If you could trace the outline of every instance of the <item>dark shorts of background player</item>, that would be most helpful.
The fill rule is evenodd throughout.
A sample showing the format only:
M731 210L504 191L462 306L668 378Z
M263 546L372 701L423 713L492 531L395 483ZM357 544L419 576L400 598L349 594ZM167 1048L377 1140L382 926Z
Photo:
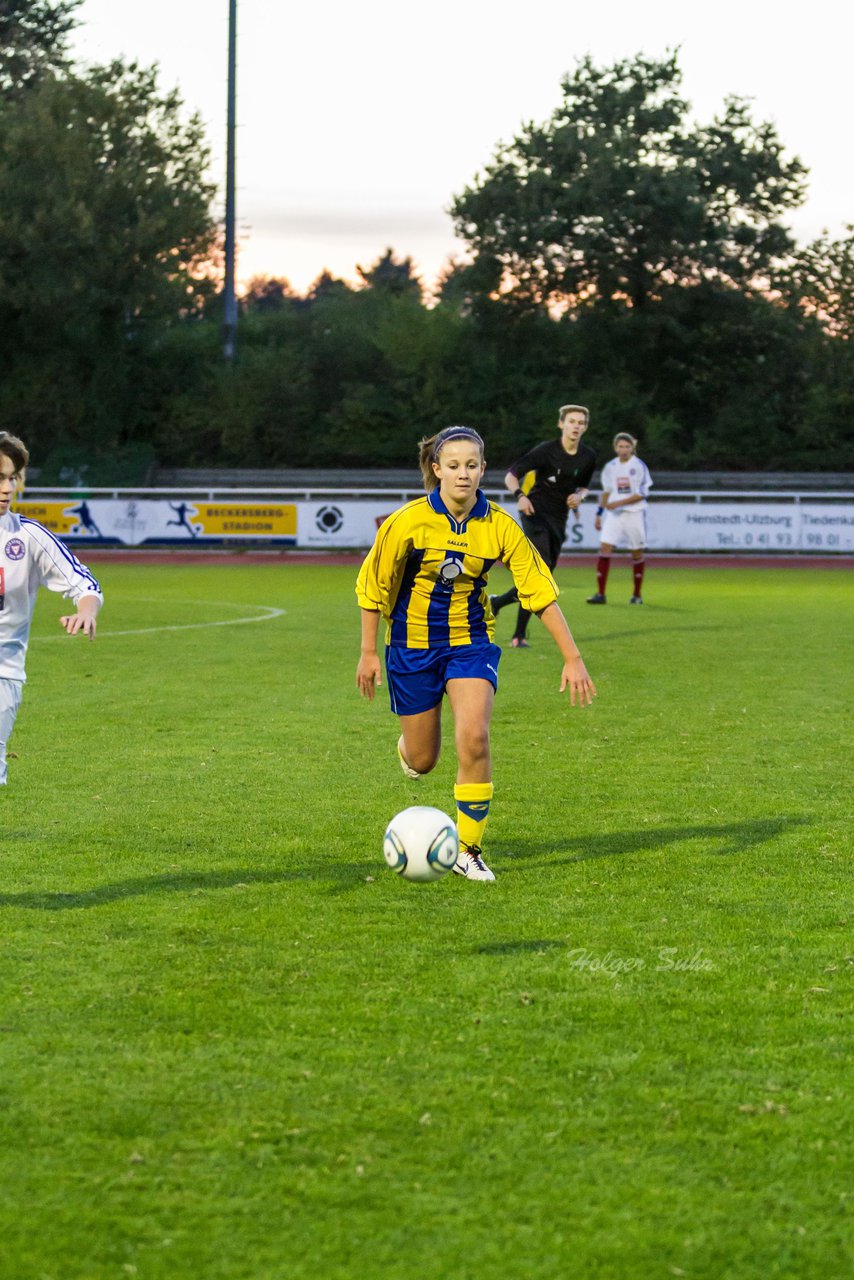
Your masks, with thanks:
M424 650L410 649L395 645L386 647L386 667L391 710L396 715L415 715L431 710L441 703L448 680L459 678L479 678L488 681L497 692L498 684L498 668L501 652L498 646L488 642L481 645L443 646Z
M540 554L550 570L555 569L560 554L565 536L565 528L558 528L535 513L533 516L521 515L521 523L524 532Z

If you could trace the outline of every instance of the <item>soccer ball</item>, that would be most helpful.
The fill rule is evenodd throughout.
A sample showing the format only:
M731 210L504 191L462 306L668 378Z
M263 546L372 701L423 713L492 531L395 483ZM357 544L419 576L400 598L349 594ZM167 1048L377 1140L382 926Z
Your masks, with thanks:
M410 881L429 882L438 880L453 868L458 856L459 848L456 826L444 812L430 806L414 806L401 811L389 823L383 842L383 854L390 868Z

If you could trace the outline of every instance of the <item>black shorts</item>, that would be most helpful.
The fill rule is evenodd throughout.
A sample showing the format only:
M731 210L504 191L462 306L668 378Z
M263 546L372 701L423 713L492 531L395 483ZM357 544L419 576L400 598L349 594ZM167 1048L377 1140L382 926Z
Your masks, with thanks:
M565 528L559 529L535 513L532 517L521 515L521 520L523 531L542 557L551 571L555 568L560 554L565 536Z

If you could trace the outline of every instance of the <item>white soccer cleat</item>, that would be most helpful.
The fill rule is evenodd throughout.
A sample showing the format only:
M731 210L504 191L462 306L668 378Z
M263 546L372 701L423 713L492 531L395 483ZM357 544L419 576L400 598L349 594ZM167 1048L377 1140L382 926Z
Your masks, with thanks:
M462 845L460 850L458 858L453 868L454 873L466 877L471 880L494 881L495 877L492 871L488 868L483 860L481 848L477 845L467 846Z
M403 738L402 735L397 744L397 750L401 767L403 772L409 779L416 780L421 778L422 774L412 768L405 759L403 752Z

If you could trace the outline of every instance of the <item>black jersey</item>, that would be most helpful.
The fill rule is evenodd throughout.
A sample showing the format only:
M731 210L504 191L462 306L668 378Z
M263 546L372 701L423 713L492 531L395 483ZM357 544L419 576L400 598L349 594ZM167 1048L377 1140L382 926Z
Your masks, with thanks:
M568 454L564 448L561 439L557 438L535 446L509 467L510 471L518 477L520 486L533 504L536 514L559 532L562 538L565 532L568 516L567 500L576 490L589 488L596 464L596 451L583 442L579 442L576 454Z

